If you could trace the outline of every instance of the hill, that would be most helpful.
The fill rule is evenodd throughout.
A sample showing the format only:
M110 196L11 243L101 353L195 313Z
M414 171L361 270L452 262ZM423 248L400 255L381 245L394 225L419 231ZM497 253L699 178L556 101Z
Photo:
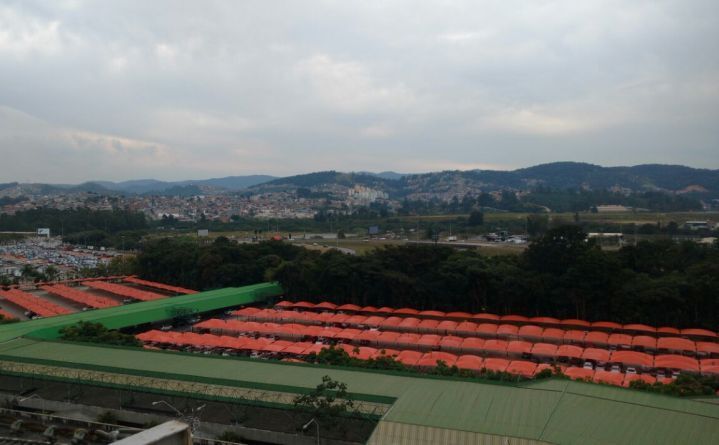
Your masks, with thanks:
M346 186L357 184L379 189L388 193L394 198L418 196L429 194L445 193L462 195L466 192L484 192L500 190L529 190L541 187L557 189L624 189L634 192L661 191L680 194L684 193L698 195L704 198L719 198L719 170L696 169L684 166L651 164L626 167L604 167L587 163L557 162L509 171L480 170L460 171L446 171L407 175L394 174L344 173L333 171L319 172L281 178L251 187L255 189L275 188L318 187L335 185Z

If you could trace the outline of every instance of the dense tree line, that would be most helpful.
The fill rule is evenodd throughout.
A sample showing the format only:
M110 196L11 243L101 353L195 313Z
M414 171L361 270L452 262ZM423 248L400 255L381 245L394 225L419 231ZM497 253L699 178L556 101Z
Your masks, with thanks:
M427 200L403 200L401 207L398 211L399 215L422 214L445 214L468 213L475 209L490 209L513 212L543 212L549 209L553 212L576 212L589 211L594 207L601 205L620 205L662 212L702 210L702 206L699 200L685 196L652 191L639 193L625 194L608 190L559 189L544 187L539 187L526 192L519 198L511 191L505 190L498 194L481 193L477 196L467 195L446 201L437 199Z
M386 247L361 256L347 255L335 250L321 253L280 242L238 245L221 238L209 246L201 246L191 239L162 239L149 244L138 258L138 271L146 278L199 289L208 289L249 284L270 279L278 280L291 298L375 306L414 307L419 309L458 310L473 312L517 313L529 316L539 315L677 326L698 326L716 329L719 319L719 248L690 242L676 243L671 241L643 242L614 251L602 251L577 225L550 229L523 254L518 256L485 256L477 251L463 251L441 246L416 246Z

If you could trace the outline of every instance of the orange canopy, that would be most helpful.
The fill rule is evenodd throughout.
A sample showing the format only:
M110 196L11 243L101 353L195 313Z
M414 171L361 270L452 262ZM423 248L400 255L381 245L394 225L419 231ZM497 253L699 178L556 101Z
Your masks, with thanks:
M362 331L358 329L351 328L347 328L342 330L334 335L334 338L346 340L354 340L364 331Z
M379 350L378 348L376 354L371 358L378 359L384 357L389 357L396 358L396 357L400 352L400 351L393 349L384 348L380 348Z
M509 365L510 361L505 359L499 358L488 358L484 360L483 367L488 370L497 372L501 372L506 370Z
M569 367L563 371L565 375L573 380L590 380L593 378L595 371L591 369L589 369L578 367Z
M607 342L608 344L613 345L626 347L630 347L632 344L632 336L626 334L618 333L613 333L608 337Z
M362 330L356 338L355 336L355 340L360 341L373 341L377 340L378 336L380 335L380 331L374 330Z
M412 346L416 345L419 341L421 337L419 334L411 333L404 333L395 339L394 343L398 345L405 345Z
M581 357L586 360L591 360L599 362L608 362L610 357L610 351L605 349L593 348L585 348Z
M392 316L385 319L381 322L379 326L382 327L386 327L388 328L393 327L397 327L403 320L403 318L394 316Z
M529 321L529 318L525 316L519 315L504 315L506 316L502 316L499 318L503 321L512 322L520 322L524 323Z
M420 330L436 330L438 323L439 325L439 320L431 319L423 319L416 327Z
M459 349L462 345L464 338L460 337L452 336L445 336L440 339L439 345L441 349Z
M611 330L619 330L623 328L621 324L613 322L605 321L598 321L600 322L595 322L591 323L592 328Z
M448 366L453 366L457 360L457 355L449 353L440 351L432 351L423 355L419 360L417 364L418 366L427 367L433 367L438 365L438 361L442 361Z
M484 320L495 321L500 319L500 316L495 314L487 313L478 313L472 315L471 318L475 320Z
M444 317L446 316L445 312L433 310L423 310L425 311L420 311L418 315L425 317Z
M452 318L464 320L468 319L472 317L472 314L465 312L456 311L452 312L448 312L445 316L448 318Z
M431 347L436 347L440 345L440 341L442 337L432 334L426 334L422 335L416 343L418 346Z
M704 329L689 328L691 329L682 329L681 332L682 335L693 336L703 337L716 338L718 333Z
M627 324L623 326L623 330L631 331L651 333L656 333L657 329L654 327L642 324Z
M631 382L639 380L649 384L653 384L657 381L655 377L649 374L626 374L623 382L622 386L629 387Z
M696 344L697 352L707 354L719 354L719 344L713 342L709 342L697 341Z
M484 350L502 354L506 353L508 345L507 341L495 339L489 339L484 342L483 348Z
M555 341L562 340L565 335L565 331L561 329L555 328L547 328L543 330L542 335L541 334L542 339Z
M654 365L658 368L665 368L699 372L699 362L695 359L680 355L672 354L656 355L655 358Z
M644 335L633 336L632 343L632 347L640 347L648 349L656 349L657 345L657 341L656 338Z
M512 353L518 354L529 353L532 348L532 344L528 342L524 341L516 340L518 341L510 341L507 346L507 352Z
M506 324L502 324L497 328L496 333L498 335L515 335L518 333L519 329L516 325Z
M609 335L603 332L599 331L591 331L585 334L584 340L586 343L593 344L608 344Z
M405 329L409 328L413 328L417 326L420 322L421 320L417 318L413 317L406 317L408 318L404 318L399 324L398 327L405 328Z
M420 359L423 355L421 352L409 350L403 350L397 355L396 360L405 365L410 366L415 366Z
M592 325L588 321L576 319L565 319L560 322L563 325L571 327L589 327Z
M540 324L561 324L560 320L552 317L533 317L529 319L530 322Z
M364 320L364 324L368 326L376 327L382 325L380 324L386 320L386 318L385 317L375 316L369 316Z
M647 368L651 368L654 364L654 357L645 353L633 351L613 351L610 360L612 362L621 363L628 366L637 366Z
M350 355L358 359L363 360L368 360L375 357L377 355L378 349L370 347L361 347L354 349Z
M555 357L557 354L557 345L546 343L535 343L532 348L531 352L533 355L537 355L551 357Z
M359 325L364 324L364 323L368 317L364 315L353 315L346 319L345 322L346 324L355 325Z
M476 332L479 334L493 335L497 333L498 325L489 323L482 323L477 326Z
M415 315L416 315L420 312L418 310L411 308L402 308L394 310L395 315L396 314Z
M586 333L586 331L576 330L569 330L565 332L564 336L564 340L570 342L584 342Z
M455 332L467 333L467 334L471 333L475 333L478 327L478 324L470 321L464 321L460 323L454 328Z
M660 337L657 341L657 347L662 350L679 351L683 351L696 352L696 346L695 342L690 340L678 337Z
M559 357L564 357L577 359L581 358L584 350L583 348L573 345L568 345L560 345L557 350L556 355Z
M611 372L603 370L597 370L594 375L592 380L597 383L606 383L612 385L618 386L622 386L624 379L624 374L617 372Z
M458 325L459 324L455 321L449 320L443 320L437 325L437 329L441 331L448 332L455 331Z
M476 371L480 371L483 367L483 358L473 355L460 355L455 363L458 368Z
M480 338L469 337L462 340L461 349L467 351L479 351L484 349L485 340Z
M529 377L533 376L537 366L535 363L527 361L520 360L516 360L510 362L505 371L513 374L517 374L525 377Z
M543 330L544 329L540 327L535 325L524 325L519 328L517 332L520 337L528 337L541 338Z

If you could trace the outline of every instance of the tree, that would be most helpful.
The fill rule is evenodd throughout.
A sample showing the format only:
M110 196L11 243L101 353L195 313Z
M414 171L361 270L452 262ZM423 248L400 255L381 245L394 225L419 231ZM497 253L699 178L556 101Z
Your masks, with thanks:
M60 329L61 339L69 341L86 342L126 346L140 346L141 344L137 338L129 334L124 334L118 331L110 330L100 323L96 323L81 321L76 324L64 327Z
M484 213L478 210L475 210L470 213L467 224L470 226L479 226L484 224Z
M337 417L348 412L354 407L354 403L347 391L347 384L334 380L330 376L325 375L315 389L306 394L295 397L293 403L295 407L304 410L308 412L323 425L334 425L337 421Z
M586 234L580 227L571 225L567 225L552 229L547 232L538 240L530 245L525 254L531 268L537 271L559 275L565 271L576 262L577 258L583 253L594 246L594 243L589 242Z
M547 231L549 225L548 216L536 214L531 215L527 216L526 225L528 235L533 238L539 236L543 234Z

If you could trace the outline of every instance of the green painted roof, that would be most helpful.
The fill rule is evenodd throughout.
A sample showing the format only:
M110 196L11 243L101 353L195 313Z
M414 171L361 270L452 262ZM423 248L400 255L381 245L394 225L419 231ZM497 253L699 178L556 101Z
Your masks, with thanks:
M561 444L654 444L719 443L719 405L614 387L561 380L547 380L518 385L506 385L421 377L254 360L242 360L136 350L103 348L96 346L18 339L0 345L0 356L49 360L81 365L106 366L124 370L129 373L146 372L170 373L214 379L236 380L240 386L247 382L308 388L316 386L324 374L347 383L350 391L363 394L397 397L384 421L531 439Z
M564 444L668 444L719 443L719 404L683 399L614 387L561 380L535 381L517 385L493 384L465 380L436 378L245 359L237 359L67 343L43 340L55 338L60 327L82 320L100 322L111 328L117 328L167 319L175 308L190 308L201 312L258 301L282 292L277 284L265 283L241 288L232 288L0 326L0 357L5 360L28 361L52 361L67 367L102 367L129 374L174 374L190 379L233 381L237 386L260 385L280 391L287 387L314 388L325 374L347 383L351 392L371 396L383 396L397 399L384 418L388 425L415 425L433 428L437 431L454 430Z

